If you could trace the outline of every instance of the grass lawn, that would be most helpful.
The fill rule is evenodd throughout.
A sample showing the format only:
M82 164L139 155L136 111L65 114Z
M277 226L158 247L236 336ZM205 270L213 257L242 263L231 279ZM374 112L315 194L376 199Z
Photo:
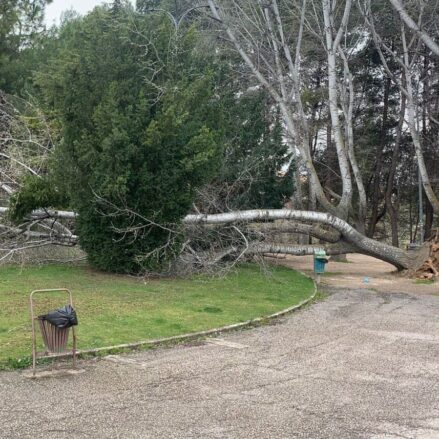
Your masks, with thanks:
M31 354L31 330L28 299L31 290L63 287L71 289L79 323L77 329L79 349L101 347L175 335L208 329L271 314L300 302L313 293L313 282L301 274L284 267L272 267L267 275L254 265L244 265L224 278L197 276L190 279L175 279L143 280L122 276L101 273L82 266L51 265L40 267L0 267L0 368L17 365L18 358L25 363ZM67 303L66 296L56 294L56 296L36 296L39 306L37 313L43 313Z

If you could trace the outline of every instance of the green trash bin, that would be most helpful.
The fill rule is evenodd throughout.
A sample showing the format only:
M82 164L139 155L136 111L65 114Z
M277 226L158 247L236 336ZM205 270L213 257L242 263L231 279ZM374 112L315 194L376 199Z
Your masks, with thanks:
M321 274L325 272L325 267L328 262L328 259L325 250L321 249L319 250L315 250L314 253L314 272L317 274Z

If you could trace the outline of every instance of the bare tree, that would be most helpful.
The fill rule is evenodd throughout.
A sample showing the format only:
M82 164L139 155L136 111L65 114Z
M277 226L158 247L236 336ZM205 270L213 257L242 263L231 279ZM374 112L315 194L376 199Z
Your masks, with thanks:
M398 0L389 0L389 1L398 13L408 28L412 30L436 56L439 56L439 46L431 37L427 32L422 29L422 23L419 22L417 23L412 19L405 9L402 3ZM421 0L418 4L422 9L423 6Z
M306 167L312 188L318 202L323 209L347 220L352 207L353 188L350 167L350 161L353 166L357 183L361 193L361 212L364 217L365 204L364 187L362 186L360 169L356 165L354 149L345 145L353 145L353 141L346 141L345 133L352 135L353 131L348 127L352 122L351 117L343 118L344 129L339 115L342 110L339 93L341 77L347 81L348 69L340 76L336 65L341 62L341 42L345 36L346 28L350 13L351 1L347 1L342 17L335 16L335 5L331 1L323 2L319 14L308 17L307 11L317 9L313 2L305 1L300 4L295 1L290 1L283 5L292 17L297 16L298 34L292 35L286 28L283 15L276 0L266 2L234 1L222 3L208 0L212 15L219 24L255 78L266 88L280 108L288 135L293 140L292 149L296 149L300 152L302 164ZM302 96L304 89L301 67L301 50L304 28L310 29L316 26L321 26L323 34L317 34L318 41L324 44L328 62L328 84L331 125L335 141L341 177L342 192L336 205L326 195L317 173L310 149L310 128ZM311 24L310 19L317 20L317 24ZM323 23L320 14L324 19Z
M398 12L401 18L399 36L395 35L399 40L399 44L389 46L380 35L376 28L374 16L371 9L371 1L367 0L363 12L383 65L386 72L404 95L406 100L406 119L412 139L419 171L425 193L437 216L439 212L439 198L435 193L430 180L425 161L418 121L420 119L419 114L418 96L423 86L420 80L419 70L421 63L420 55L423 42L436 54L437 44L421 29L424 17L424 3L419 1L418 20L417 24L409 17L398 0L389 0ZM403 82L389 66L389 58L398 65L403 74Z
M32 102L2 94L0 98L0 203L2 199L4 204L8 204L10 197L20 190L23 180L29 175L39 178L47 173L49 159L53 151L54 143L52 132L44 115ZM61 220L59 216L55 217L46 211L42 211L18 225L13 225L4 214L0 229L0 261L8 260L18 253L31 249L53 245L71 246L77 244L78 238L71 230L68 221ZM0 207L0 213L6 214L8 208Z

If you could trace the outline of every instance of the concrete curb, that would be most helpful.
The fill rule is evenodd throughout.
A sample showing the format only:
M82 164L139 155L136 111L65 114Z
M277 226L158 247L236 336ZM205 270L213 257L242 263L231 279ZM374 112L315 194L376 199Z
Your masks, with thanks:
M314 291L312 295L298 304L285 309L265 317L260 317L242 322L221 327L198 332L190 333L169 337L157 339L147 340L136 342L92 349L78 350L76 354L78 358L101 355L106 353L110 354L114 352L125 350L135 350L143 348L151 348L155 347L176 345L181 343L188 342L235 331L243 329L257 327L266 324L299 310L314 300L318 291L317 285L314 279L303 272L299 272L313 281L314 287ZM39 357L39 359L68 358L72 357L72 352Z

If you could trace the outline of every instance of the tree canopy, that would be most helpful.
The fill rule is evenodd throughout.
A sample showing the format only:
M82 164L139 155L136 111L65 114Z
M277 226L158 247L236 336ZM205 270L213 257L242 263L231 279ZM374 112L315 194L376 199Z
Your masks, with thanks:
M99 269L121 272L137 272L145 269L158 271L163 270L184 242L178 231L179 224L194 202L205 203L199 196L201 188L209 184L223 186L240 186L224 196L235 207L245 198L248 206L279 207L292 191L291 181L279 183L276 173L282 166L286 152L282 139L279 118L270 114L270 104L262 91L254 91L237 100L237 83L229 82L232 71L221 59L208 53L200 53L201 37L193 25L179 34L166 16L154 14L134 14L130 6L120 2L111 6L98 7L84 18L74 17L63 24L47 55L49 60L35 75L34 85L45 107L60 124L60 141L51 159L48 172L44 179L34 176L23 181L23 187L14 198L12 218L22 220L26 214L38 207L59 207L60 200L78 212L77 229L81 246L87 253L90 263ZM246 166L245 181L236 183ZM242 126L248 123L251 128L244 134Z

